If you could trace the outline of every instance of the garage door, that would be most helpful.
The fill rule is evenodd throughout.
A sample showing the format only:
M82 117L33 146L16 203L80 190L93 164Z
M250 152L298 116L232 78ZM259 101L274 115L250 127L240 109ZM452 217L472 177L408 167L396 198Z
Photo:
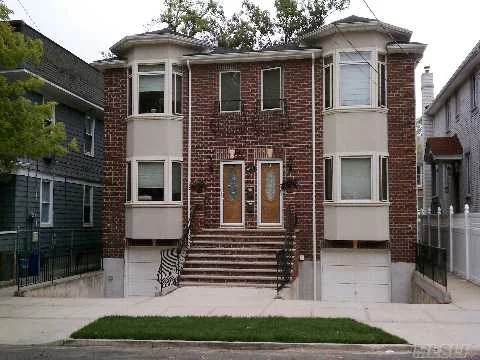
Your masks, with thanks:
M343 301L366 302L391 302L391 285L390 252L387 250L357 249L322 249L321 256L321 267L322 271L321 280L322 301Z
M160 251L166 248L162 247L153 247L129 247L127 255L127 267L126 271L127 285L127 292L128 296L154 296L156 291L158 291L157 273L160 262Z

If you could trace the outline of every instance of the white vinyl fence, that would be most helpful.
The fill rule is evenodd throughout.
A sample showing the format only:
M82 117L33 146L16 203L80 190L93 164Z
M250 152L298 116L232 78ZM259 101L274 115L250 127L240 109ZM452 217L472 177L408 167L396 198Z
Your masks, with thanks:
M448 262L448 267L449 271L475 283L480 284L480 213L470 213L468 205L464 205L464 213L454 214L452 205L449 209L443 210L439 208L435 214L430 213L430 211L420 213L418 224L418 241L433 246L444 248L447 250Z

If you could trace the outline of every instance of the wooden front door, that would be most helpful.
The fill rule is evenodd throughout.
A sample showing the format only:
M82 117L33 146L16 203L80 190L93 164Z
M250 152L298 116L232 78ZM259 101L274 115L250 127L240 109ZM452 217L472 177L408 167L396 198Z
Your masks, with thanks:
M281 224L281 193L280 189L281 175L281 162L262 162L259 163L259 197L259 223L267 225L276 225Z
M231 225L243 225L243 203L244 199L243 188L243 163L222 163L222 183L221 187L222 215L222 224Z

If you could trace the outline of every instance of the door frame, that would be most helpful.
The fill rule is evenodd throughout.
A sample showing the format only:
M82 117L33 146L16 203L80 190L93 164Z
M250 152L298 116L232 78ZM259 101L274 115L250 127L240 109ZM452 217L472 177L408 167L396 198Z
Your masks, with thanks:
M257 163L257 226L262 227L283 227L283 191L281 191L281 186L283 179L283 160L275 160L265 159L263 160L258 160ZM279 184L279 191L280 223L262 223L261 218L261 204L262 199L261 195L262 191L261 186L261 165L266 163L272 163L279 164L280 175Z
M220 227L236 227L245 226L245 161L241 160L221 160L220 163ZM242 176L242 192L241 190L242 196L242 202L241 206L242 214L242 223L223 223L223 201L224 197L223 188L224 173L223 170L224 165L230 165L232 164L240 164L242 168L241 170Z

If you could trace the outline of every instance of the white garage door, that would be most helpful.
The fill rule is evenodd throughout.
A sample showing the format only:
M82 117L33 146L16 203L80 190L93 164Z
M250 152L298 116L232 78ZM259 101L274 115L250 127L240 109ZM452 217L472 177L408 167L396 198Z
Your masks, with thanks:
M127 277L127 292L128 296L154 296L155 292L158 287L157 276L160 260L160 247L153 247L129 247L127 255Z
M390 256L389 250L367 249L322 249L321 256L321 267L322 271L321 280L321 295L323 301L344 301L367 302L391 302L391 279Z

